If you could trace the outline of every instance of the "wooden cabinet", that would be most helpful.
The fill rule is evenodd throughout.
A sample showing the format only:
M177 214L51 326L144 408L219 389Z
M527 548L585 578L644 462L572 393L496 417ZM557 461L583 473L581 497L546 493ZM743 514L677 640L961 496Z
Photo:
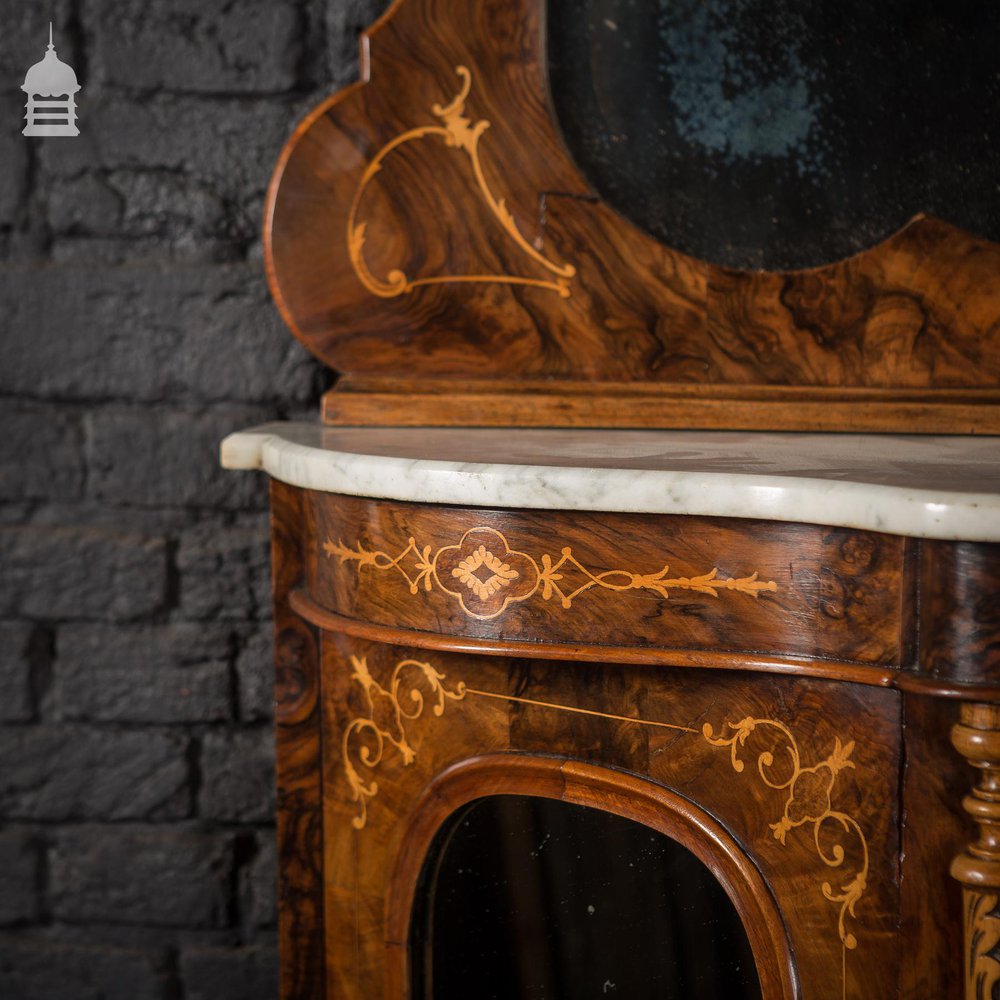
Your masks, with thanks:
M457 496L476 488L457 471L470 463L419 461L406 451L435 449L434 432L369 431L369 452L396 436L399 458L364 456L365 432L316 431L314 443L288 442L276 425L230 444L231 466L268 466L273 482L282 932L284 996L402 997L408 995L410 920L433 837L457 810L488 795L542 796L602 809L647 825L686 845L720 881L744 921L765 998L960 997L968 961L973 997L1000 972L990 946L999 881L993 841L993 772L1000 733L995 698L1000 544L893 535L870 527L673 513L500 508L351 496L300 485L332 464L368 461L388 492L420 494L450 463ZM539 469L558 493L560 469L528 464L508 475L511 495L546 502ZM802 481L818 498L801 513L829 519L856 483L837 479ZM890 519L905 493L897 484L869 497L868 520ZM958 496L942 492L936 522L942 535L964 521ZM952 439L935 474L961 469L962 449L982 445ZM670 463L660 452L683 435L652 431L650 466ZM708 509L742 488L737 477L702 501ZM608 434L561 432L600 448ZM510 431L530 454L535 431ZM970 816L982 826L972 845ZM912 475L935 476L930 464Z
M625 221L583 177L566 149L548 100L543 0L398 0L362 44L362 83L328 99L299 126L282 155L268 198L264 246L273 293L291 332L340 374L318 425L280 424L233 436L222 449L228 467L268 471L272 487L283 1000L432 998L435 980L415 954L440 837L469 804L500 795L556 800L624 817L682 845L720 884L743 925L764 1000L984 1000L1000 989L1000 442L1000 373L1000 245L925 215L852 257L806 270L762 272L691 258Z

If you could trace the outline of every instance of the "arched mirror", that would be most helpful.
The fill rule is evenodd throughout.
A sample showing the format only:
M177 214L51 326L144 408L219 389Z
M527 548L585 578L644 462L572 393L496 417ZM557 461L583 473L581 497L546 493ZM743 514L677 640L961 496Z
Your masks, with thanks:
M746 931L726 892L705 865L680 844L656 830L614 814L557 800L517 795L501 795L475 800L442 826L427 857L416 896L411 929L411 996L416 1000L535 1000L584 1000L620 997L630 1000L759 1000L761 988Z
M595 189L625 216L672 247L714 263L748 269L783 270L830 263L874 245L922 211L994 240L1000 239L1000 143L995 135L1000 92L996 53L1000 32L1000 6L978 0L840 0L548 0L549 75L554 108L568 147Z

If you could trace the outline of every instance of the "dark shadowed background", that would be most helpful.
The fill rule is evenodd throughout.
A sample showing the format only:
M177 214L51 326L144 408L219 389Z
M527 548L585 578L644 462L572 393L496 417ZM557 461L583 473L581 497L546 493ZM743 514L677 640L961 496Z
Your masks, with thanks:
M0 0L0 646L0 997L7 1000L274 1000L276 988L269 579L264 477L219 471L217 441L230 431L274 417L314 416L329 376L299 348L277 318L264 283L259 238L263 192L283 142L305 110L356 75L355 36L385 5L376 0ZM58 54L80 78L78 138L24 138L22 78L45 51L50 17Z

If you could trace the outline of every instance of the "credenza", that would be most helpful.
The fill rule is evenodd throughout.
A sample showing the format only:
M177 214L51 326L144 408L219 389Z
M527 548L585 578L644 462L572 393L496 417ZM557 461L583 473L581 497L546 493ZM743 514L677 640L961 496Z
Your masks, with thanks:
M235 433L222 443L223 465L271 477L282 1000L649 997L703 1000L994 1000L1000 993L1000 242L991 144L979 148L964 111L919 103L994 91L990 38L1000 14L921 8L897 31L892 3L857 18L818 4L638 4L625 0L398 0L361 42L361 82L325 100L298 125L279 161L268 195L263 250L274 300L292 334L337 374L317 423L276 423ZM967 46L965 61L930 59L914 90L891 86L896 70L932 44ZM892 100L932 152L904 157ZM976 147L964 189L945 182L949 156ZM876 96L853 125L845 80ZM969 70L950 90L934 74Z

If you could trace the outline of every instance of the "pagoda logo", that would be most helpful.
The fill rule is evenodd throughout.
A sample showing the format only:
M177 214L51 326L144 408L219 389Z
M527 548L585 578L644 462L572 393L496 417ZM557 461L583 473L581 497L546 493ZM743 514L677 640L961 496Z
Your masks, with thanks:
M76 118L75 94L81 90L73 69L58 58L52 39L52 27L50 22L49 29L49 43L43 59L29 68L21 88L27 95L24 135L39 137L79 135Z

